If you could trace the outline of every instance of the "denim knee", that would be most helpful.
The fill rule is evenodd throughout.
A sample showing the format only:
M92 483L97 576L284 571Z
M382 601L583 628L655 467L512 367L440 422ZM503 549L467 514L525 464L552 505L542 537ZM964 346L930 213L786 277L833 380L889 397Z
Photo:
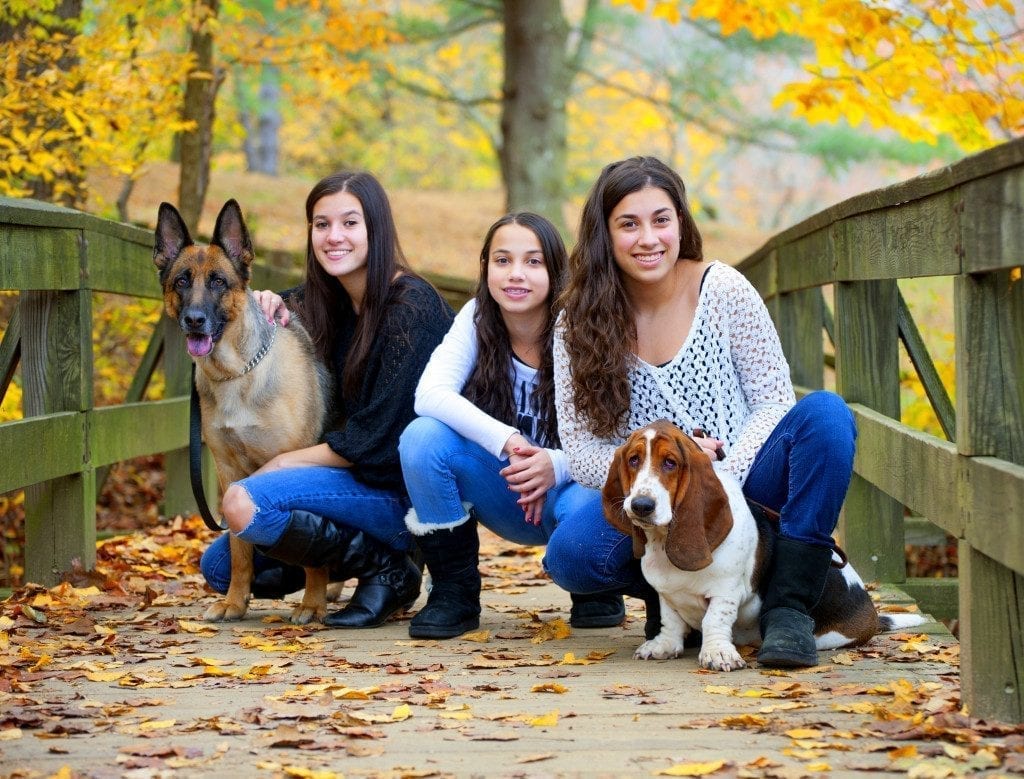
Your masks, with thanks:
M572 593L585 594L613 591L623 591L633 584L629 563L632 558L632 540L614 530L606 538L598 539L571 532L559 532L565 530L561 525L549 538L543 561L543 567L553 581L564 590Z
M422 466L424 459L428 457L436 459L438 454L442 449L440 442L452 435L453 431L446 425L438 420L431 417L417 417L406 426L399 439L399 453L403 468Z
M831 467L852 471L857 433L854 416L841 396L829 391L822 390L809 393L795 405L791 413L795 415L801 438L833 463Z

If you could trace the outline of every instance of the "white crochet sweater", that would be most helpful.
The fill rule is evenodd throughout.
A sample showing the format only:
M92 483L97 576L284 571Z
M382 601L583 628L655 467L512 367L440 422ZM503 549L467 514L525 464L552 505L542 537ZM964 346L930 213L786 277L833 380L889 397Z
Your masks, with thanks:
M716 262L706 272L691 330L678 353L665 366L653 366L636 357L629 374L632 396L625 429L632 431L660 418L668 418L688 433L698 426L725 443L726 458L721 465L744 483L755 456L777 424L796 401L788 366L774 325L758 293L746 279L732 267ZM602 488L620 438L599 438L591 432L587 419L574 408L568 356L564 340L564 323L559 321L554 338L554 375L559 434L574 480L590 488Z

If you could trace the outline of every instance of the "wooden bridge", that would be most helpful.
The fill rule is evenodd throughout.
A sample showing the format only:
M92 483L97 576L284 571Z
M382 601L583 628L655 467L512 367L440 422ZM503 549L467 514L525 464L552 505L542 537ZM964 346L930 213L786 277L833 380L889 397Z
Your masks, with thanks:
M832 381L856 414L859 432L856 472L840 524L841 542L865 579L907 593L936 618L959 618L961 697L971 716L1011 723L1024 723L1024 285L1024 141L1019 139L931 174L843 202L774 237L738 266L762 293L776 322L798 387L807 391ZM160 295L151 260L152 236L146 231L38 202L0 199L0 289L20 293L0 344L0 397L6 392L20 364L24 419L0 424L0 493L25 488L27 581L54 586L77 558L88 569L96 560L96 492L110 464L149 453L166 452L167 487L163 509L168 517L193 511L186 462L189 363L176 326L158 325L123 404L98 408L93 401L92 296L99 291L155 300ZM955 402L939 380L896 282L925 276L952 277L955 290ZM928 522L959 539L959 579L906 579L905 544L907 522ZM910 356L946 433L943 439L900 424L899 343ZM166 384L163 400L143 400L146 388L159 368ZM256 285L276 287L288 282L266 268L257 272ZM439 279L454 302L467 293L467 285Z

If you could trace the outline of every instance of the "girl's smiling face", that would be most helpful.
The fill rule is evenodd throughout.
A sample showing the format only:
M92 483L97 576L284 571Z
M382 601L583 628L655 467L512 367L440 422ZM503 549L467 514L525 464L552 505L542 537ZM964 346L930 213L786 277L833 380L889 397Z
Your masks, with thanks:
M663 189L649 186L622 197L609 216L607 225L615 262L627 282L631 280L642 283L655 283L665 278L674 267L679 257L680 237L680 219L672 200Z
M550 282L547 266L539 240L532 230L522 225L510 223L497 228L491 239L487 265L487 287L491 296L502 310L503 315L521 315L535 313L539 307L547 311Z
M365 274L368 251L368 237L366 221L360 201L352 193L340 191L323 197L314 204L311 222L311 242L316 259L327 274L340 281L357 273Z

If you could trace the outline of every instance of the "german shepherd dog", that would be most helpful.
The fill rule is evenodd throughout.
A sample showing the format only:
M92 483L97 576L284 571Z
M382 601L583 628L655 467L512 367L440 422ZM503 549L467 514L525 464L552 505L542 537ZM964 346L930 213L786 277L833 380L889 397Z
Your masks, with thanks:
M155 236L154 261L159 273L166 313L178 323L185 335L188 352L196 364L195 381L200 401L202 437L214 457L221 494L234 481L247 476L278 454L317 444L325 424L330 379L326 368L316 359L312 339L293 316L287 328L268 323L248 285L254 252L238 203L233 199L226 202L219 214L210 246L194 244L178 211L166 201L160 205ZM226 597L209 608L203 617L208 621L239 620L246 614L253 575L253 545L230 535L231 579ZM293 623L302 624L326 616L327 569L306 569L305 596L290 616Z

